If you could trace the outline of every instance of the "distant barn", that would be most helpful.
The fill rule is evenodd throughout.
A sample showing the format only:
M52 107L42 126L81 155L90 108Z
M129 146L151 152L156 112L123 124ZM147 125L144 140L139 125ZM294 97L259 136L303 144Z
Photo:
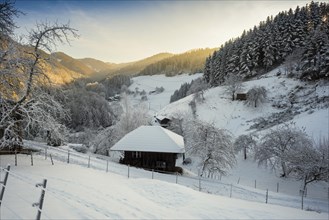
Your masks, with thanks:
M163 116L154 116L155 118L155 122L161 126L165 128L168 128L166 127L170 126L171 121L172 120L167 117Z
M142 126L129 133L125 136L110 149L113 151L124 151L124 157L122 160L122 164L128 164L132 166L140 167L145 168L172 172L175 171L176 163L176 159L178 155L185 153L185 150L183 137L160 126Z
M247 94L245 93L237 93L236 96L236 100L243 100L241 101L246 100L247 100Z

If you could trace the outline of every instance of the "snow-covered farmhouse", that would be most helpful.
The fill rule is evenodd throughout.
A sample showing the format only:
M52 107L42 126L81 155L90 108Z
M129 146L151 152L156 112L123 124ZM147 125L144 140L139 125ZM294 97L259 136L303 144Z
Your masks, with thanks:
M133 166L157 170L168 171L172 172L175 171L176 161L177 155L185 153L185 150L183 137L171 131L160 126L141 126L126 135L111 148L112 151L124 151L124 157L121 162Z

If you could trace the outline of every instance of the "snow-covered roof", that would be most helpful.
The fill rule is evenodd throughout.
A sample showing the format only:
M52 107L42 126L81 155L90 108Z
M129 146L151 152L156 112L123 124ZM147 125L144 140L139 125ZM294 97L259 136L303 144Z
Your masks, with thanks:
M155 117L160 120L167 119L165 118L170 119L169 117L162 115L156 115Z
M183 137L171 131L160 126L141 126L126 135L111 148L112 151L131 151L152 152L177 153L184 153L185 151L184 142Z

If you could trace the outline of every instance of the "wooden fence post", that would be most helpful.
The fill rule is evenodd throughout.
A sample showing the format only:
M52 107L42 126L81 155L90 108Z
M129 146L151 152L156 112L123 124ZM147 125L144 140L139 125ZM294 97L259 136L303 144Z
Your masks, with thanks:
M47 146L45 149L45 160L47 160Z
M89 154L88 161L88 168L90 168L90 156Z
M109 162L107 159L106 172L108 172L108 168Z
M152 169L152 179L154 179L154 169Z
M43 206L44 199L46 186L47 184L47 179L44 179L42 184L36 184L36 188L37 187L41 186L42 187L41 191L41 195L38 203L36 203L32 204L33 207L38 206L38 211L36 219L39 220L41 219L41 214Z
M199 175L199 183L198 186L200 192L201 190L201 177Z
M69 163L70 155L70 150L68 150L68 152L67 163Z
M268 190L267 188L266 195L266 203L268 203Z
M15 166L17 166L17 151L15 149Z
M230 199L232 196L232 183L230 186Z
M3 198L7 182L9 174L10 168L10 164L9 166L8 164L7 169L4 169L6 172L4 179L5 180L0 182L2 185L2 189L0 195L0 208L1 206L1 205Z
M279 192L279 182L277 182L277 192Z
M254 185L256 190L256 178L255 180L255 184Z
M32 151L30 151L31 159L31 166L33 166L33 155Z
M128 163L128 180L130 176L130 165Z
M238 185L240 181L240 180L240 176L237 182Z
M52 160L52 155L50 153L50 157L52 165L54 165L53 158Z
M178 182L178 172L176 172L176 185Z
M304 192L305 192L303 188L301 191L301 198L302 196L301 201L301 208L303 211L304 203Z

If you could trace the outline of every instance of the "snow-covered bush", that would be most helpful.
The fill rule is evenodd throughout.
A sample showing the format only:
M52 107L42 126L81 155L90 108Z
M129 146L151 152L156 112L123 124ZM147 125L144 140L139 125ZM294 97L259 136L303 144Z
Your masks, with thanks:
M260 104L265 102L267 97L267 91L265 87L263 86L256 86L252 88L247 92L247 104L256 108Z
M232 102L233 100L234 102L236 93L243 89L243 85L242 82L241 77L235 74L229 74L229 75L225 77L225 82L224 82L227 87L226 88L226 93L228 93L232 98Z
M273 169L280 167L282 172L281 177L287 177L292 170L291 162L293 158L294 154L302 149L310 149L312 146L312 142L305 132L305 131L294 126L294 124L283 124L285 125L279 126L275 129L272 129L262 137L259 144L256 148L255 153L255 158L259 164L271 165Z
M247 158L247 153L255 148L257 144L255 139L255 135L249 134L247 135L241 135L235 140L234 145L235 151L238 152L243 151L245 161Z
M196 157L200 158L200 162L199 166L201 173L200 172L201 177L206 171L210 176L210 174L217 173L226 174L228 169L232 167L236 162L232 140L232 136L227 130L223 129L219 129L212 124L197 120L193 120L188 123L185 128L184 135L186 143L187 153Z
M313 143L313 145L306 144L300 145L299 149L294 149L289 155L289 166L291 167L294 177L298 179L303 181L303 188L305 193L307 184L316 181L329 181L329 142L328 138L323 138L318 141Z

